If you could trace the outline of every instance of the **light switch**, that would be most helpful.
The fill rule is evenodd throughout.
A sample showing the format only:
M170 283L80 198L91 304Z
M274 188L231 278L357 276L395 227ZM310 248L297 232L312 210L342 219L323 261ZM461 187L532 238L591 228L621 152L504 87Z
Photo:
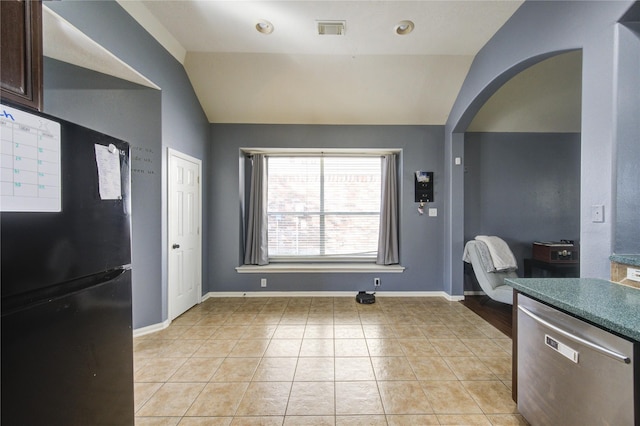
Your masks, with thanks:
M461 165L461 157L455 157L455 165Z
M431 217L436 217L437 215L437 208L429 208L428 211L428 215Z
M592 222L597 223L605 222L604 221L604 206L602 205L592 205L591 208L591 218Z

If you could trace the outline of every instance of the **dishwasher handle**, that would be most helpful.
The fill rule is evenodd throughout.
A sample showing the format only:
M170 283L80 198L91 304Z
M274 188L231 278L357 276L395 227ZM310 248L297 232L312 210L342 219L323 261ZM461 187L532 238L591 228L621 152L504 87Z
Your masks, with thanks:
M584 345L590 348L616 360L627 364L631 363L631 359L624 355L611 350L600 345L575 335L551 323L535 314L522 306L518 305L518 309L537 322L558 333L565 337Z

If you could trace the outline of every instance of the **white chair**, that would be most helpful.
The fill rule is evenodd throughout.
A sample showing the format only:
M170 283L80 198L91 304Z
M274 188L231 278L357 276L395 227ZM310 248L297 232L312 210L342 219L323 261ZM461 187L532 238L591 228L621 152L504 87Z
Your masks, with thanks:
M505 278L517 278L518 276L514 269L504 270L496 270L491 259L489 249L484 242L476 240L471 240L466 243L464 250L465 251L463 259L472 265L474 273L478 282L484 293L492 299L502 303L513 304L513 288L504 283Z

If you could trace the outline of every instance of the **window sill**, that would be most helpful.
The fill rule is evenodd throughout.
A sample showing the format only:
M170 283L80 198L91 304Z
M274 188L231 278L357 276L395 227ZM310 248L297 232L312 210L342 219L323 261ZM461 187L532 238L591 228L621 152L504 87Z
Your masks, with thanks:
M406 269L400 265L382 265L362 263L275 263L263 266L253 265L243 265L235 268L238 273L333 273L402 273Z

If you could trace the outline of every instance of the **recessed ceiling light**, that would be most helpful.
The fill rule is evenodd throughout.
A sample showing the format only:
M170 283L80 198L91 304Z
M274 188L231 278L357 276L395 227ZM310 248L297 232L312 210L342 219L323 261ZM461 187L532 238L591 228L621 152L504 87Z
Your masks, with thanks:
M408 20L403 20L396 25L394 29L397 35L406 35L412 32L414 28L414 24L412 21Z
M270 34L273 32L274 28L273 23L272 25L269 21L263 20L261 20L256 23L255 27L257 31L263 34Z

